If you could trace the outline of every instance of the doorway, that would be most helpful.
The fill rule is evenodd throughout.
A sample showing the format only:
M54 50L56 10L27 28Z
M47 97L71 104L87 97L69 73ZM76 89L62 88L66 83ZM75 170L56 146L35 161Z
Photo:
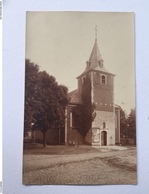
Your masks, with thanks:
M106 131L102 131L101 134L101 146L106 146L107 144L107 132Z

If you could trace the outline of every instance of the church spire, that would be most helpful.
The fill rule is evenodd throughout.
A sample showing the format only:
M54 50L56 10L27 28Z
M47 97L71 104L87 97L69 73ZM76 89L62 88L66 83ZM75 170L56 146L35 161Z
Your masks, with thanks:
M97 24L95 27L95 41L91 54L88 62L89 62L91 70L92 69L97 68L99 66L103 67L103 60L102 60L100 52L98 47L97 40Z
M92 51L91 52L89 59L86 63L86 68L84 72L79 76L76 78L78 78L90 71L94 70L106 73L110 73L111 74L109 71L108 72L104 66L103 60L100 53L98 46L97 39L97 34L98 34L97 30L97 26L96 24L94 31L95 29L95 40Z

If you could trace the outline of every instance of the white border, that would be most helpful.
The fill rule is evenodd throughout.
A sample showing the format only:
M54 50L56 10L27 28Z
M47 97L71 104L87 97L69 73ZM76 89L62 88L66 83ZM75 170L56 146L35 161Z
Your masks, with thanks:
M2 91L1 93L2 89L2 43L1 45L2 39L2 21L0 18L0 106L1 108L2 106ZM2 114L2 109L0 108L0 181L2 181L2 116L1 118Z
M149 12L149 0L87 0L83 1L69 0L41 0L43 1L32 0L28 1L24 0L4 0L3 5L3 194L19 193L24 194L42 193L46 194L53 193L59 193L68 194L72 193L83 194L96 193L109 194L133 194L131 193L140 194L149 194L149 189L149 129L148 130L149 123L149 88L149 74L149 28L148 24ZM26 11L34 11L32 10L49 11L49 10L56 11L102 11L107 12L111 11L118 12L135 12L135 48L136 56L135 60L136 64L136 74L137 82L136 80L137 102L137 127L138 159L138 186L125 185L121 186L116 185L102 186L22 186L22 149L23 125L24 79L24 70L25 48L25 15Z

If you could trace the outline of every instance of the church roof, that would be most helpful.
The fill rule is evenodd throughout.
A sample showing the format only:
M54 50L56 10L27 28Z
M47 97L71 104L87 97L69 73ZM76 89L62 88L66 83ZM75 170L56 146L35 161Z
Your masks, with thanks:
M104 67L104 62L101 56L98 46L97 39L95 39L95 42L90 56L88 61L86 63L87 65L85 70L81 75L76 78L78 78L83 75L92 70L99 71L105 73L106 73L110 74L115 75L111 73Z
M100 52L98 46L97 41L96 39L91 53L89 60L89 64L90 62L89 68L92 68L93 69L99 66L99 61L101 61L102 60Z
M121 107L119 105L115 104L115 108L120 109Z
M68 93L68 97L70 98L70 102L68 103L73 104L81 104L82 102L80 94L79 94L77 89L75 90L74 90Z
M69 96L70 100L69 104L73 104L78 105L76 104L81 105L82 103L82 102L80 94L79 94L77 89L75 90L74 90L68 93L68 98ZM114 104L115 109L120 109L120 106L116 104Z
M68 93L68 98L69 96L70 100L69 104L80 105L82 104L81 95L79 94L77 89L75 90L74 90ZM115 109L120 109L121 107L119 105L115 104L114 105Z

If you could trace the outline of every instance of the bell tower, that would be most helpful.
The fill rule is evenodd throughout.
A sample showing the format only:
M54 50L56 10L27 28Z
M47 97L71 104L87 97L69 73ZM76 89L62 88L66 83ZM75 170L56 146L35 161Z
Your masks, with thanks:
M95 41L89 59L86 63L86 68L84 72L79 76L77 77L78 81L78 91L81 95L82 92L83 82L86 78L87 77L89 77L91 84L91 103L96 105L96 106L95 110L96 114L94 121L92 123L92 127L86 136L86 142L91 144L94 145L99 145L103 146L107 145L111 145L115 144L115 114L114 93L114 77L115 75L110 72L106 69L98 47L97 38L97 26L95 29Z

